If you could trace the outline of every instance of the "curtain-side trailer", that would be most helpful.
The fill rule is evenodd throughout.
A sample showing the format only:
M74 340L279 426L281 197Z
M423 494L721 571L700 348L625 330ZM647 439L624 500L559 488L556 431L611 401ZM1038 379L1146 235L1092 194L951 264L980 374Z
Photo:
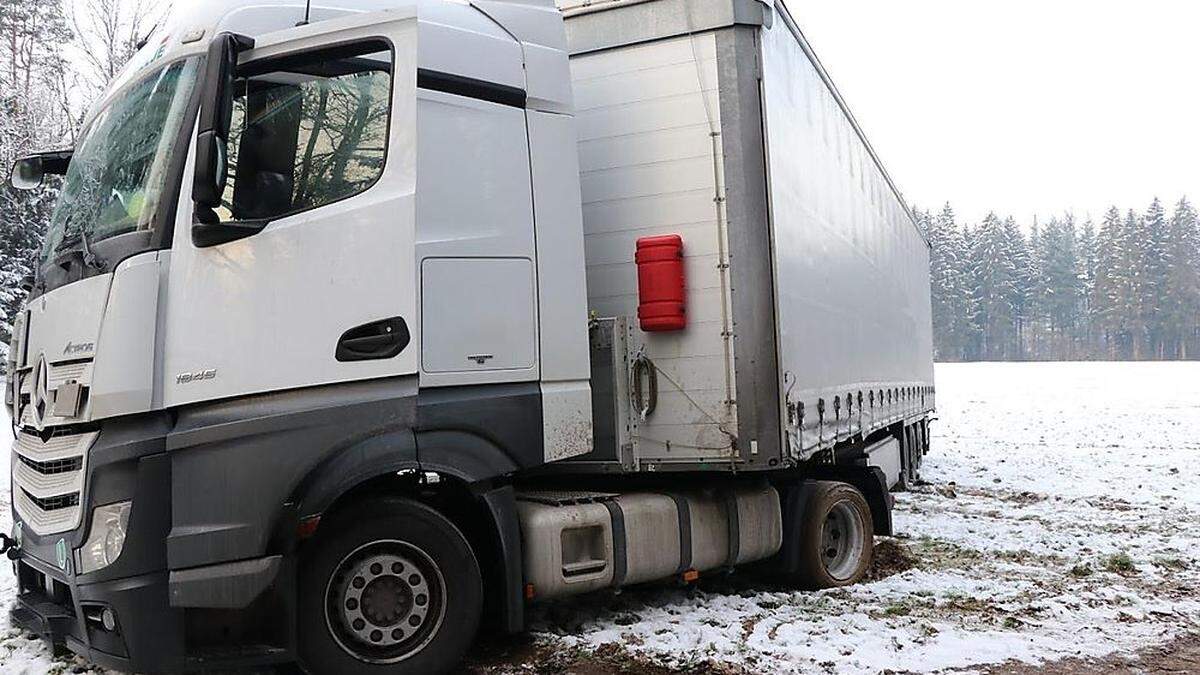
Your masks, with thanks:
M803 462L853 437L864 437L899 422L923 419L933 407L932 351L928 245L895 187L782 2L687 3L661 0L648 2L564 2L578 128L589 308L600 316L631 317L637 314L638 292L633 252L638 238L673 233L683 234L690 326L684 334L635 332L625 349L652 360L673 382L661 383L660 395L670 414L637 421L639 434L631 439L639 459L675 466L729 462L753 469Z
M870 564L874 535L891 533L891 490L911 481L928 446L933 392L928 245L892 182L782 0L469 0L341 0L311 6L298 0L220 0L177 10L87 117L77 147L18 160L12 182L35 188L46 174L65 174L63 192L10 346L6 395L17 437L12 458L14 531L3 540L19 582L13 622L106 667L153 673L298 662L310 672L425 673L449 670L470 646L482 620L519 632L528 602L664 580L683 582L749 564L775 580L818 589L857 582Z

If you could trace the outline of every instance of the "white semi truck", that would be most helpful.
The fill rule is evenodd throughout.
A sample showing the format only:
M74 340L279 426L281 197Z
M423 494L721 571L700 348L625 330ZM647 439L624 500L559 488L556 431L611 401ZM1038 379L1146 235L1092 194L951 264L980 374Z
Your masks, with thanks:
M89 114L76 147L22 158L13 169L13 185L35 189L48 174L63 174L61 194L10 345L6 397L14 425L11 484L14 531L3 541L20 585L13 622L106 668L172 673L292 662L319 673L432 673L452 668L483 630L521 631L528 602L661 580L684 582L751 563L776 580L820 588L857 582L870 562L874 535L891 533L891 489L911 479L926 449L934 401L927 241L781 0L312 0L208 0L177 8Z

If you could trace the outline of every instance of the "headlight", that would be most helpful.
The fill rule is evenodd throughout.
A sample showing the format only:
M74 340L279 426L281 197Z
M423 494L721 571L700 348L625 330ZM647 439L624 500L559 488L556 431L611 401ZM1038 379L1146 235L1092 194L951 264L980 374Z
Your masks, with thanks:
M121 554L125 540L131 502L126 501L98 507L93 510L91 527L88 538L78 551L78 573L85 574L99 570L113 563Z

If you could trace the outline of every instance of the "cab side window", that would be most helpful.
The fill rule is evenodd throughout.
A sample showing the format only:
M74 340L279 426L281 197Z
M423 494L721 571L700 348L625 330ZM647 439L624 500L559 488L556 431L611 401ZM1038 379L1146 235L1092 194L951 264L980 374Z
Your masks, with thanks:
M333 203L367 190L382 175L387 149L391 86L391 52L386 44L370 42L358 45L299 55L261 65L251 62L236 83L233 115L228 148L229 178L218 214L224 222L271 219Z

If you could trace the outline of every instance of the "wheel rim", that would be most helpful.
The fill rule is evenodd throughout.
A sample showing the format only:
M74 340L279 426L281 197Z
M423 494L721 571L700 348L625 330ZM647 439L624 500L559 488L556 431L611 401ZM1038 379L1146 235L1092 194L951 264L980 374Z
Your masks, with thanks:
M444 618L446 589L441 572L430 556L421 549L409 543L395 540L380 540L363 545L344 557L335 568L325 591L325 617L331 634L342 649L357 659L370 663L394 663L408 658L426 646L438 631Z
M839 581L851 578L857 570L864 550L865 529L862 517L857 508L850 501L845 500L835 503L826 516L822 529L820 554L827 572L830 576Z

